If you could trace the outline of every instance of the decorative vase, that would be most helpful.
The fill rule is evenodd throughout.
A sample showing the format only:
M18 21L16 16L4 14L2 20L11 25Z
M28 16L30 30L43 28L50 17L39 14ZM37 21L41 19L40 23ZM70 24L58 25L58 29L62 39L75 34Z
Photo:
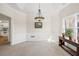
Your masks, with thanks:
M73 41L72 40L72 37L70 36L69 35L69 40Z

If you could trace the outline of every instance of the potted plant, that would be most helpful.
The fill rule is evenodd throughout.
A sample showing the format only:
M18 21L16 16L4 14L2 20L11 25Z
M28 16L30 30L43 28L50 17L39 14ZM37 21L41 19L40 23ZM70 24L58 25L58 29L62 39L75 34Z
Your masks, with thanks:
M65 34L68 38L69 36L69 40L72 40L73 33L73 29L69 28L67 30L66 28Z

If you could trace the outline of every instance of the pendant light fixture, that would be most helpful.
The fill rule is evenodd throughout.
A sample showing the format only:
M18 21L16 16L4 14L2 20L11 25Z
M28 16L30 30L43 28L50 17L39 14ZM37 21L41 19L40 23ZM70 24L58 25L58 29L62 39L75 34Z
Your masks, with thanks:
M35 17L35 20L39 21L43 21L41 20L46 19L42 16L41 12L40 5L39 3L38 15L38 16Z

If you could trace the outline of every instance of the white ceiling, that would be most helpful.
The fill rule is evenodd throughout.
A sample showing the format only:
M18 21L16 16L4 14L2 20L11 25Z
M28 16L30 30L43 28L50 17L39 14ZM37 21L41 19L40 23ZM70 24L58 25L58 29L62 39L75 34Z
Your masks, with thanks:
M39 4L39 3L8 3L9 6L16 9L25 13L33 13L38 12ZM40 9L41 7L42 12L47 13L54 13L58 12L65 7L69 5L70 4L64 3L40 3Z

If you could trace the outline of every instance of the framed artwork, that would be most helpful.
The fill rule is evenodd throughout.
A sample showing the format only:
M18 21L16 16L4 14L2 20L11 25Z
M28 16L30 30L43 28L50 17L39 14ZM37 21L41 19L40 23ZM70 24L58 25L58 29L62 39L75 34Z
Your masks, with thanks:
M42 28L42 22L35 22L35 28Z

